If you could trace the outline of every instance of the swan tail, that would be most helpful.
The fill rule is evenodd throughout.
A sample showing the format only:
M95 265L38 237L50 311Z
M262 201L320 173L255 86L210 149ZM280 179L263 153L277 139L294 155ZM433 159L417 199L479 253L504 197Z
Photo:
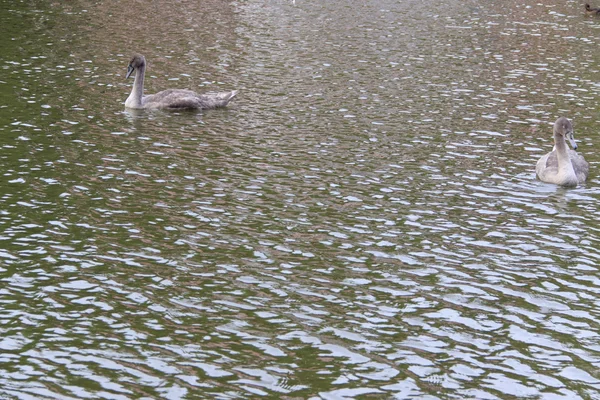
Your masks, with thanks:
M239 90L234 90L230 92L227 92L219 93L219 98L220 96L223 102L224 102L223 106L227 105L231 99L232 99L237 95L238 91Z
M237 95L238 91L234 90L235 91L226 92L208 93L198 96L198 100L200 103L200 108L204 109L208 109L219 108L227 106L230 101Z

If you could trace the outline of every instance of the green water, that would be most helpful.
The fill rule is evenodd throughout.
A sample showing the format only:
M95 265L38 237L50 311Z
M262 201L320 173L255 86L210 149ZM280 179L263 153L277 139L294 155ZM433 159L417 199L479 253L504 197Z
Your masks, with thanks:
M0 398L219 398L432 398L598 398L598 210L595 145L599 97L597 45L600 20L585 15L580 4L543 5L532 2L488 2L312 2L283 0L266 2L73 2L4 2L0 16L0 67ZM238 89L240 93L227 109L199 112L134 112L123 109L133 81L124 79L129 57L136 51L148 59L146 93L177 87L201 91ZM592 165L588 183L569 191L535 180L535 160L552 149L552 124L561 114L573 120L580 151Z

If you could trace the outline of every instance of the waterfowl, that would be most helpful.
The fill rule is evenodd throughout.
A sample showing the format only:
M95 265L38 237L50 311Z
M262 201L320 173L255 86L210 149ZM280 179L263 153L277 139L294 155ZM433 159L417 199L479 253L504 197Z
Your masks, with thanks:
M557 184L563 186L576 186L586 180L589 172L589 165L582 156L576 152L577 145L574 139L572 123L565 117L559 117L554 125L553 132L555 145L553 150L539 159L536 166L536 174L540 180L549 183ZM567 139L573 148L573 150L569 149L566 143Z
M137 54L132 57L127 69L126 80L135 70L135 75L133 87L131 93L125 102L126 108L139 109L212 109L226 106L232 98L236 95L237 91L223 92L216 92L200 94L190 90L180 89L169 89L150 95L143 96L146 61L144 56Z
M592 8L589 3L586 3L585 5L585 9L588 14L594 14L599 15L600 13L600 8Z

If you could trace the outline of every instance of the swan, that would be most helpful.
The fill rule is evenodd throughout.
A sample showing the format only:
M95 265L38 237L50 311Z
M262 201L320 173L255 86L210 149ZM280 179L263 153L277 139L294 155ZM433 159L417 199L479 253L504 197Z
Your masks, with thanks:
M238 92L236 91L199 94L191 90L179 89L169 89L150 95L143 96L144 79L146 66L146 61L144 56L137 54L132 57L128 66L126 80L135 70L135 75L133 87L131 93L125 102L125 107L135 109L212 109L226 106L229 102Z
M593 8L589 5L591 4L586 3L585 5L585 9L588 14L594 14L599 15L600 13L600 8Z
M574 151L577 147L573 134L573 128L571 123L566 117L559 117L555 123L553 129L555 145L553 150L539 159L536 166L536 173L539 179L544 182L557 184L563 186L576 186L586 180L589 170L589 165L581 155ZM570 150L565 142L569 141L574 150Z

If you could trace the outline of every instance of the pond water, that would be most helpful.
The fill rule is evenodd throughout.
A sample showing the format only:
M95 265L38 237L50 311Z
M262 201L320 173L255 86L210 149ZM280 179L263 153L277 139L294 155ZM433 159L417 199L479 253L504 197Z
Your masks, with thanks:
M349 398L490 399L523 398L600 399L599 159L595 151L598 134L600 17L586 16L579 1L553 5L530 1L319 1L289 0L222 2L185 0L168 6L153 2L2 2L0 149L0 397L24 399L233 398L340 399ZM133 112L123 109L133 81L123 79L130 56L137 51L148 58L147 93L175 86L201 91L239 89L238 97L225 109L202 112ZM580 151L591 164L589 181L573 190L538 182L534 170L537 159L552 148L552 124L560 115L572 119Z

